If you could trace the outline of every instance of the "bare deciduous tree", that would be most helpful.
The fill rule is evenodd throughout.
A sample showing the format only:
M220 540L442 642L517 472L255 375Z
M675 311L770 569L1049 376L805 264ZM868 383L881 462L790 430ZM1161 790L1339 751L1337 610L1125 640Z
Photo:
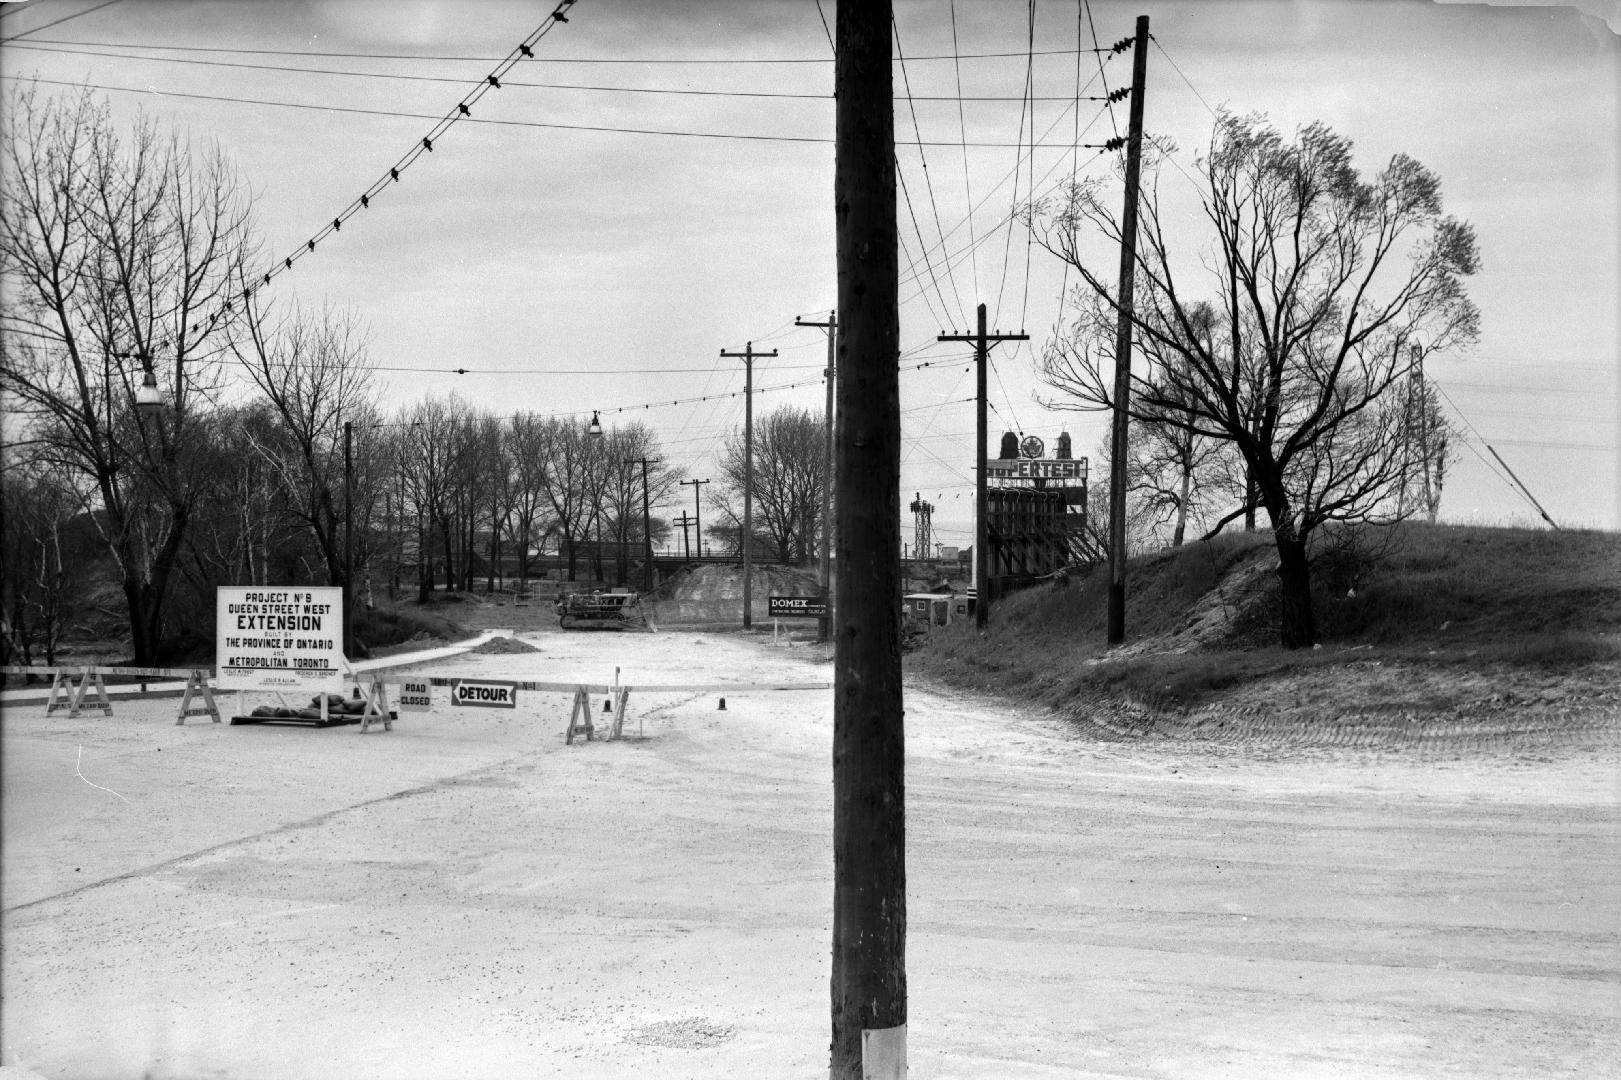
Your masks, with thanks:
M375 412L370 402L372 369L366 353L363 333L352 316L327 308L318 315L298 312L272 326L256 306L241 323L232 347L280 422L264 430L254 445L286 494L285 508L312 534L325 565L328 584L342 585L346 576L344 522L344 423L359 425L364 438L375 423Z
M1270 522L1279 556L1282 644L1308 647L1315 639L1307 543L1324 522L1390 519L1400 515L1397 495L1410 481L1415 463L1402 436L1403 401L1390 390L1408 373L1410 346L1420 337L1436 351L1474 340L1479 319L1461 281L1479 267L1472 227L1442 213L1439 179L1416 161L1400 153L1368 180L1352 166L1350 142L1319 123L1306 126L1288 142L1260 116L1221 116L1207 154L1198 162L1201 205L1212 238L1199 263L1186 262L1171 244L1188 235L1188 223L1163 215L1157 179L1167 146L1146 151L1137 251L1133 337L1146 363L1134 365L1129 415L1229 444L1247 468ZM1115 194L1096 181L1069 184L1064 197L1031 207L1030 217L1044 246L1078 270L1077 318L1044 349L1041 374L1047 383L1084 408L1112 407L1116 303L1113 286L1101 272L1122 240ZM1203 284L1185 283L1178 275L1191 264L1202 269ZM1083 247L1099 238L1105 246L1089 258Z
M197 156L177 137L164 138L149 120L138 120L123 138L116 133L105 107L86 92L48 99L29 86L10 95L0 145L0 324L5 346L0 378L9 411L22 415L54 464L86 477L94 493L96 520L122 577L136 662L155 663L164 633L164 609L199 495L209 478L199 408L211 400L217 384L226 298L253 254L247 193L217 150ZM148 364L165 392L165 405L156 420L135 414L134 394Z
M811 557L827 469L823 419L810 411L784 405L755 424L753 436L753 505L756 536L769 541L779 562L807 561ZM726 442L719 466L725 487L716 508L726 510L741 523L737 507L741 505L747 471L743 435L739 433Z

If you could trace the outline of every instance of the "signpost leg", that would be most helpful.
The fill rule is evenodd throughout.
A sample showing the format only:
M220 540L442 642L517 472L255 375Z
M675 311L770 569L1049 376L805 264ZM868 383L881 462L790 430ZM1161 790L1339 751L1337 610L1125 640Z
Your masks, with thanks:
M614 718L608 737L610 741L622 738L626 704L629 692L629 687L620 688L616 687L612 694Z

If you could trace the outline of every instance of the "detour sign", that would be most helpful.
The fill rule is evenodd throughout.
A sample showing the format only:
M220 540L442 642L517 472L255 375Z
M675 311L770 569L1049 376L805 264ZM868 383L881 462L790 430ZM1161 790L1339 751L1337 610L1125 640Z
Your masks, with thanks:
M516 704L517 684L512 682L494 681L457 681L452 688L452 701L454 705L513 709Z

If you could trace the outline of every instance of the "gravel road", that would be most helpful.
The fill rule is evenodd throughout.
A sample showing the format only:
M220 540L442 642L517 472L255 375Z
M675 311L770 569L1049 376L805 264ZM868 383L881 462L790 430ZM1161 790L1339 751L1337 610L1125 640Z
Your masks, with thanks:
M403 714L391 732L173 722L174 701L118 702L115 716L70 718L16 706L4 714L0 1075L60 1078L815 1077L826 1076L831 889L830 692L756 693L631 695L626 740L563 745L569 697L522 693L514 711L451 707L442 689L432 712ZM910 1059L912 1077L1536 1077L1602 1075L1621 1055L1621 778L1615 741L1418 755L1364 747L1119 738L983 701L916 688L907 691ZM727 634L525 633L540 651L435 659L432 674L551 681L686 683L830 680L816 651Z

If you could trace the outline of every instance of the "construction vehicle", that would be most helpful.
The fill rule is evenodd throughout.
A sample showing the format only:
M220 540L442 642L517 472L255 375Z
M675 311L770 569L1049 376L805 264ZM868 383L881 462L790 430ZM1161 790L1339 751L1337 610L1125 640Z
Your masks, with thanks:
M559 598L556 607L562 629L650 629L649 620L638 593L632 592L592 592L567 594Z

